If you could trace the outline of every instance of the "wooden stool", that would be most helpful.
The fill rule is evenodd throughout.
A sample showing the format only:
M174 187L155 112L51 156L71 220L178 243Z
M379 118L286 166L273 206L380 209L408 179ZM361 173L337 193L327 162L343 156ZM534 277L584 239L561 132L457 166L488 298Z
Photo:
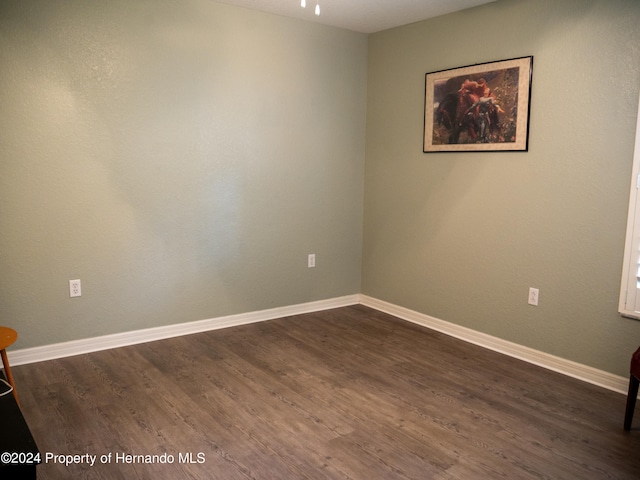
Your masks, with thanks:
M13 388L13 396L19 406L19 402L14 382L6 352L6 348L13 344L17 338L17 332L11 328L0 326L0 355L1 355L4 368L4 372L7 380Z

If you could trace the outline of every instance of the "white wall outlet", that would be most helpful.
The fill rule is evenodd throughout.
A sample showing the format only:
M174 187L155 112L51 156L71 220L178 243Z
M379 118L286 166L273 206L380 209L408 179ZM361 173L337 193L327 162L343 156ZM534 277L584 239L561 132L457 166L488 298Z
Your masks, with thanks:
M529 288L528 303L529 305L538 306L539 296L539 289L531 287Z
M308 268L314 268L316 265L316 255L314 254L309 254L308 257Z
M69 291L70 297L79 297L82 295L81 290L81 282L80 278L75 280L70 280L69 283Z

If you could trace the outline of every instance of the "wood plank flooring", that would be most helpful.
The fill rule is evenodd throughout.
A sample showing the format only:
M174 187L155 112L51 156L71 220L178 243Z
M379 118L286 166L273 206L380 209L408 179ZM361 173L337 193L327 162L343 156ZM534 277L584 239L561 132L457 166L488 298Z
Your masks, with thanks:
M353 306L18 367L13 369L25 417L42 452L50 456L38 469L39 479L240 479L357 479L640 479L640 411L631 432L622 431L625 397L411 324L363 306ZM59 464L50 455L75 455L96 454L95 464Z

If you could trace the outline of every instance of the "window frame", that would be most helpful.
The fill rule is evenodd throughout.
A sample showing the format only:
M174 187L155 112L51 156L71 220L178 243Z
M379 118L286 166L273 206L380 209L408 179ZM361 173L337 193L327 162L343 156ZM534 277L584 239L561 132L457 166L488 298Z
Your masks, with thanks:
M627 225L619 302L618 311L623 316L640 320L640 285L639 280L640 270L640 100L639 98L634 152L629 199Z

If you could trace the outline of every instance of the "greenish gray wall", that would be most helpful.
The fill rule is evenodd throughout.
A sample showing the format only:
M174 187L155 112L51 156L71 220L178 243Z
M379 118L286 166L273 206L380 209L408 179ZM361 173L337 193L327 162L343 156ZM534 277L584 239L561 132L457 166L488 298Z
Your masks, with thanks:
M640 75L640 3L634 0L503 0L473 9L368 36L202 0L112 2L0 0L0 322L19 329L21 348L295 304L359 292L492 335L624 376L630 353L640 342L640 322L621 318L616 314ZM526 153L422 154L424 72L534 54L530 150ZM67 280L83 280L83 297L69 300ZM528 286L540 287L540 307L526 305ZM306 253L318 254L318 267L306 269Z
M640 343L640 322L619 317L617 311L640 79L640 3L636 0L501 0L484 6L371 35L369 43L367 142L362 293L488 334L626 377L630 356ZM426 72L529 55L534 55L529 152L422 154L424 76ZM540 306L527 306L528 287L540 288Z
M20 348L253 311L358 293L360 288L366 105L367 35L200 0L111 0L104 2L49 0L0 0L0 322L18 329ZM70 300L67 280L81 278L84 296ZM307 269L307 253L317 253L317 268Z

